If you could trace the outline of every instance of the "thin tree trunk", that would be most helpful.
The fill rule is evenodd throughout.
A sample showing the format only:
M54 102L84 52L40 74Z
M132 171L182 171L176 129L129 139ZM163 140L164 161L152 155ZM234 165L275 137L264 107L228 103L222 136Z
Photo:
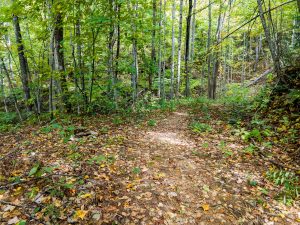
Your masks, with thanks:
M276 45L272 39L269 27L268 28L266 20L265 18L261 0L257 0L259 12L260 17L261 21L264 31L266 39L267 42L270 50L272 59L274 66L274 71L280 78L281 72L280 59L278 55L277 56Z
M243 51L242 55L243 53L242 59L243 57L242 64L242 72L241 81L241 85L244 86L245 75L246 71L245 65L246 57L246 34L244 31L243 38Z
M156 70L156 33L156 22L157 6L157 2L158 1L154 0L152 2L152 38L151 55L151 66L148 80L149 86L149 90L152 91L153 79L154 76L155 78Z
M207 79L208 77L208 98L212 98L211 93L211 31L212 23L211 6L211 0L209 0L208 13L208 29L207 46L207 56L208 74Z
M120 52L121 42L121 31L120 27L121 13L121 4L118 4L117 7L117 15L118 13L117 18L117 47L116 51L115 68L115 79L114 77L116 84L118 81L119 65Z
M164 101L166 96L165 95L165 83L166 65L166 0L164 0L163 12L162 21L163 42L162 47L163 45L162 52L162 68L161 85L161 100Z
M4 74L6 75L9 86L10 91L13 98L15 108L21 122L23 119L20 112L17 100L17 98L14 92L13 87L12 81L11 81L9 73L5 65L4 60L3 58L0 58L2 65L2 69L4 70Z
M191 22L193 6L193 0L189 0L189 7L187 19L186 34L186 46L185 63L185 76L186 80L185 85L185 96L188 97L190 96L190 64L189 66L190 60L190 40Z
M110 27L110 29L108 41L108 76L110 80L109 87L109 92L114 102L116 102L116 90L115 83L116 83L115 79L115 75L113 66L114 64L113 60L114 56L114 43L115 27L114 22L111 18ZM110 11L111 17L113 17L114 9L114 4L113 0L111 0L109 1L110 7Z
M173 0L172 9L172 58L171 73L171 77L170 92L170 96L172 100L174 97L174 81L175 63L175 26L175 16L176 4L176 0Z
M4 79L1 67L0 70L0 81L1 97L3 98L3 102L5 110L5 112L8 112L8 109L6 101L6 97L4 87Z
M158 48L159 53L158 58L158 76L159 82L158 93L158 97L161 98L161 94L162 90L161 91L162 83L162 39L161 35L162 25L162 0L160 0L159 6L160 4L159 13L159 31L160 31L158 39L159 39L158 42L159 50Z
M194 51L195 39L196 23L196 14L197 0L194 0L193 7L194 10L192 19L192 25L191 38L191 42L190 59L192 63L194 59Z
M134 16L134 20L132 21L133 33L132 47L133 63L133 71L131 79L132 93L133 103L134 105L136 101L138 96L138 83L139 71L138 60L137 41L136 37L135 37L137 30L136 24L137 12L138 5L136 4L134 4L133 9Z
M178 97L180 93L181 75L181 54L182 36L182 28L183 6L183 0L180 0L180 4L179 19L179 26L178 43L178 50L177 73L177 87L176 94Z
M260 56L260 45L259 47L260 43L260 37L256 37L256 41L255 52L255 62L253 70L255 73L257 70L258 65Z
M85 76L83 72L83 68L82 51L81 31L81 22L80 17L81 19L81 14L80 1L78 1L77 4L78 10L76 24L76 33L77 51L77 60L78 72L80 79L81 87L81 91L84 103L84 110L86 110L88 103L88 99L86 91L85 78Z
M213 75L212 79L211 96L214 100L216 97L217 79L218 75L219 77L219 72L220 58L219 60L220 51L221 50L217 49L215 55L215 61ZM222 32L224 17L223 19L222 10L223 6L220 2L219 13L217 28L216 38L217 44L216 44L218 47L220 42L221 44L221 32Z
M91 104L92 100L93 92L93 88L95 76L95 48L96 40L98 35L98 31L94 31L96 30L93 28L92 29L92 54L91 71L91 77L90 88L89 101Z

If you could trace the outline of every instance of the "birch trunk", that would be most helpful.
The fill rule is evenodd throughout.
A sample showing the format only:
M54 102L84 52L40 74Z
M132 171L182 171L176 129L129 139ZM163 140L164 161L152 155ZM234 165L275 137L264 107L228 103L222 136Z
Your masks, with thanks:
M174 97L174 81L175 63L175 26L175 18L176 0L173 0L172 9L172 58L171 73L171 77L170 92L170 96L172 100Z

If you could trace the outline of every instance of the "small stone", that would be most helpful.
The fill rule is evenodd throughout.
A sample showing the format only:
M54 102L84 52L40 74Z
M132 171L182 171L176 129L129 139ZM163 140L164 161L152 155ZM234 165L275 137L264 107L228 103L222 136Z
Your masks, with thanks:
M100 220L101 216L101 214L100 213L97 213L93 214L92 218L97 221Z
M177 197L178 196L176 192L169 192L168 195L170 197Z
M163 207L165 206L160 202L158 205L158 207L162 208Z

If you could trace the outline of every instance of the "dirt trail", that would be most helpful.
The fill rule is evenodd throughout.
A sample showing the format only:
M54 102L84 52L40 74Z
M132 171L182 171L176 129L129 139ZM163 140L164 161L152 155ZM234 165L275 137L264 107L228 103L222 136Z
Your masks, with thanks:
M238 137L231 135L227 123L218 119L217 113L210 112L211 120L203 119L201 114L189 114L184 110L167 114L153 114L150 119L156 119L157 125L153 127L147 125L148 118L140 123L132 123L116 125L107 121L99 122L96 117L89 121L91 131L99 131L99 135L85 137L65 143L57 130L46 133L24 129L22 135L7 135L7 140L4 144L2 154L6 155L18 145L20 151L14 153L14 160L1 160L0 172L7 177L22 176L23 182L8 184L8 188L0 182L4 190L0 195L0 224L22 218L30 224L39 224L39 220L46 224L123 224L195 225L231 225L235 224L254 225L288 225L299 224L300 212L299 201L288 207L274 200L280 190L265 178L264 174L269 168L270 164L254 155L244 154L242 150L247 146ZM35 161L47 166L55 166L55 171L37 179L27 174L32 170ZM192 134L189 125L191 117L209 124L211 131L204 133ZM27 190L34 190L39 191L30 199ZM31 218L37 204L43 208ZM109 127L107 132L100 133L102 127ZM71 189L64 188L65 182L71 185ZM255 181L257 185L249 185L250 181ZM49 188L53 188L54 192L48 192ZM11 203L19 207L11 207Z
M267 214L262 207L256 203L255 198L249 190L248 179L254 179L259 182L263 182L262 167L246 161L228 160L217 147L220 141L233 142L228 146L239 148L230 137L225 136L221 133L216 141L216 136L212 137L208 135L201 140L194 140L189 136L188 125L188 114L184 112L176 112L159 122L157 126L138 135L137 141L131 140L134 149L136 166L140 167L142 171L140 182L133 194L131 201L134 213L129 217L139 224L226 224L298 224L285 217L274 222L269 220L271 213ZM273 212L275 216L279 212L275 208L277 203L272 202L267 211ZM203 147L203 143L209 143L209 147Z

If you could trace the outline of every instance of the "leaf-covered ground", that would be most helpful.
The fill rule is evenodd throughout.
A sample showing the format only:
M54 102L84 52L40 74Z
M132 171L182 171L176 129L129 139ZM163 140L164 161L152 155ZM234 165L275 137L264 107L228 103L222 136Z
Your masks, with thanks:
M254 154L247 154L243 151L247 146L239 137L232 135L231 128L212 110L211 117L208 121L209 127L206 132L193 133L189 127L193 119L205 116L200 113L195 115L184 109L173 112L156 114L139 123L122 123L121 119L95 117L75 122L75 128L84 125L82 138L73 137L68 141L64 138L72 127L66 128L56 123L51 128L39 127L30 127L13 134L0 134L1 164L0 203L0 219L3 224L124 224L266 224L300 224L300 207L297 199L288 206L275 199L281 188L267 179L265 173L272 167L271 163Z

